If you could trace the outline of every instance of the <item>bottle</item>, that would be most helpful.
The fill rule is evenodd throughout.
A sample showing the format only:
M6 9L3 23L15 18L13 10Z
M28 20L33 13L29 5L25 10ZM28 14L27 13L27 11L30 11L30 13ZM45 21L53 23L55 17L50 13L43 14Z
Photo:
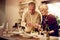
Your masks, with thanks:
M45 40L50 40L49 33L49 27L47 23L44 31L44 36Z

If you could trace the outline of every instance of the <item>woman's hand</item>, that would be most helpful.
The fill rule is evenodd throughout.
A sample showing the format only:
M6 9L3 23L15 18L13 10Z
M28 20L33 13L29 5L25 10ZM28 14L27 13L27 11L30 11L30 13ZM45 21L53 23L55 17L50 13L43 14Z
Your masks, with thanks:
M49 33L49 34L54 33L54 30L51 30Z
M49 34L54 33L54 30L52 30L48 32ZM47 32L48 31L42 31L43 34Z

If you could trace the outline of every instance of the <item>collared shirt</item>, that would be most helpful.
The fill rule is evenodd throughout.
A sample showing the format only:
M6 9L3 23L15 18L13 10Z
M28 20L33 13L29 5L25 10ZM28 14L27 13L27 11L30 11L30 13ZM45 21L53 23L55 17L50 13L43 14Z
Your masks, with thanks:
M24 20L23 20L26 24L29 23L33 23L34 24L35 23L40 24L41 20L41 15L37 12L36 12L33 14L32 14L28 12L24 15Z

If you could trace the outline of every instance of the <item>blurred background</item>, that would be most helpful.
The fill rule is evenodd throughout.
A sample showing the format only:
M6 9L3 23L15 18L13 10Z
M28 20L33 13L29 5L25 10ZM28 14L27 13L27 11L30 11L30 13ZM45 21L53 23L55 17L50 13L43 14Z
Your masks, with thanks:
M49 14L50 13L56 16L57 17L58 25L60 25L60 0L0 0L0 24L1 26L4 22L5 24L8 23L8 27L11 28L12 28L13 25L18 22L18 19L21 19L23 12L24 14L27 10L26 11L27 7L26 7L29 2L34 1L35 2L37 7L36 8L37 12L38 11L38 7L41 3L43 1L47 2L47 4L49 8L48 12L49 10ZM21 6L22 4L23 8L21 8L20 4ZM24 6L23 7L23 5L24 5Z

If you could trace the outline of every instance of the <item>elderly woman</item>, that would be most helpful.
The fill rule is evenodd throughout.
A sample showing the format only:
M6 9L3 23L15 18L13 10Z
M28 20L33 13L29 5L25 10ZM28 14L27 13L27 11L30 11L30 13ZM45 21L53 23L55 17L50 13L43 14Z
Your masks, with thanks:
M39 6L39 11L41 12L42 16L42 22L43 30L45 30L46 24L48 24L49 30L49 35L52 36L58 36L58 25L56 19L56 17L54 15L50 14L48 14L48 8L47 4L43 4Z

